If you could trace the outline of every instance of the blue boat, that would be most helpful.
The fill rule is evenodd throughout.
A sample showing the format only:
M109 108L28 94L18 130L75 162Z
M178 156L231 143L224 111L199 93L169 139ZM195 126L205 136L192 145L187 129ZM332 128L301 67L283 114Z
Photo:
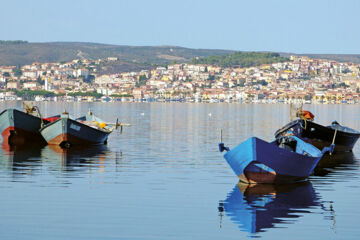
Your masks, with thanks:
M305 181L299 183L278 185L264 184L250 185L242 183L238 183L228 195L225 200L219 202L218 210L221 218L225 215L243 231L254 234L268 230L275 227L280 227L279 224L284 224L295 223L297 218L299 218L306 213L310 213L315 207L325 207L319 196L315 191L309 181ZM328 207L323 210L328 210Z
M332 152L334 148L333 143L330 147L326 147L321 151L312 145L295 136L290 135L281 137L270 143L256 137L251 137L231 150L222 143L219 144L219 149L222 153L225 149L227 152L224 157L232 169L242 182L253 184L260 183L284 183L300 181L305 179L311 174L323 155L327 152Z

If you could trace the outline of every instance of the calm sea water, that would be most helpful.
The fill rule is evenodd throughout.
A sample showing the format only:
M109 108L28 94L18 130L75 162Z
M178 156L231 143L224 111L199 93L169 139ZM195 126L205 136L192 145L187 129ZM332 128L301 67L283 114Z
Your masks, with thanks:
M75 116L80 116L90 109L105 120L132 123L122 133L114 132L109 138L108 145L82 149L74 149L66 152L61 149L47 146L15 148L11 149L4 145L0 151L0 239L242 239L246 238L287 239L357 239L360 235L358 224L360 195L359 167L360 147L358 143L351 154L336 156L321 162L321 166L306 183L280 186L261 186L250 188L245 185L238 185L238 180L218 151L219 133L222 127L225 143L232 147L254 135L270 141L275 131L289 121L289 105L284 105L155 103L39 103L43 116L49 116L66 110ZM360 108L356 105L310 105L305 108L314 112L317 123L328 124L333 120L355 129L360 129ZM21 108L21 102L1 102L1 109L13 107Z

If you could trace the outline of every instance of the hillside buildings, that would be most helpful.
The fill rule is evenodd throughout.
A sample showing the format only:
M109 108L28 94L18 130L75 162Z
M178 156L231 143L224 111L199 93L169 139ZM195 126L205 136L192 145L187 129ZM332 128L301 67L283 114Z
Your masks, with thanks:
M0 88L3 93L16 95L22 90L37 91L39 95L49 91L61 99L84 100L94 100L101 95L106 96L110 99L125 99L129 101L178 101L201 102L252 102L275 103L279 102L336 103L360 103L360 65L321 59L313 59L301 56L291 56L290 61L247 68L225 68L209 65L175 64L157 67L151 70L144 70L137 72L125 72L114 74L98 74L99 64L105 61L117 61L116 58L101 59L94 61L85 59L59 63L35 63L18 68L14 66L0 66Z

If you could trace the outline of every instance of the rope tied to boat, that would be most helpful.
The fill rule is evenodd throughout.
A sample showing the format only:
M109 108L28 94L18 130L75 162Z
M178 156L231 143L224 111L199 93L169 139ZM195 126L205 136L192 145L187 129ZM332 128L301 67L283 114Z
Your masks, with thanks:
M307 127L307 119L306 118L302 118L302 117L300 118L304 121L304 125L305 125L304 127L301 123L300 125L305 131Z
M313 121L315 116L310 111L302 110L302 105L301 107L297 109L296 116L303 120L305 126L304 126L301 125L301 126L305 131L307 127L307 121Z

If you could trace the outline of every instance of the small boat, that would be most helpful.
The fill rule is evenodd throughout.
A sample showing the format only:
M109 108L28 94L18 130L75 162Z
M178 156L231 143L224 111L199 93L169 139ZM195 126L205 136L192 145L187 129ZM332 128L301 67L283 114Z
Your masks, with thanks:
M229 217L231 221L237 225L241 231L247 232L253 234L266 231L281 226L281 224L293 224L306 213L310 213L317 208L328 211L324 203L314 189L310 181L305 181L294 184L288 184L276 185L264 184L250 185L242 183L238 183L228 195L225 200L219 201L218 209L220 218L220 224L222 224L222 217L225 215Z
M106 123L98 117L94 116L90 111L88 115L83 117L75 119L71 118L67 112L64 112L60 118L46 125L40 129L40 133L49 145L58 145L65 148L68 148L74 145L83 145L83 146L95 144L106 144L109 134L115 129L119 126L122 128L122 126L127 126L130 124L110 123Z
M360 136L360 132L348 127L342 126L336 121L333 121L331 125L325 126L318 124L314 122L314 115L309 111L303 110L302 104L299 108L292 109L294 108L290 104L290 118L296 117L297 119L289 123L280 129L275 132L275 138L286 135L288 131L294 132L294 135L309 143L310 143L320 149L330 145L331 143L335 144L334 152L347 152L352 151L355 144Z
M224 157L232 169L242 182L251 184L262 183L286 183L300 181L305 179L311 174L323 155L327 152L332 152L334 147L333 144L325 148L321 151L312 145L303 141L299 138L288 133L290 135L281 137L270 143L256 137L252 137L243 142L231 150L222 143L218 144L220 152L227 151Z
M25 112L15 109L6 109L0 113L0 130L3 140L3 144L14 144L40 143L44 142L44 141L39 132L39 130L43 124L46 124L53 120L59 116L55 116L50 118L42 118L36 106L30 110L28 108ZM33 115L34 111L38 112L38 116Z
M327 126L321 125L309 120L300 118L289 123L280 129L275 132L275 138L286 135L287 131L292 131L296 136L313 145L320 149L324 147L329 146L334 139L335 147L334 152L345 152L352 151L355 144L360 136L360 132L348 127L342 126L337 122L333 121L331 125Z

